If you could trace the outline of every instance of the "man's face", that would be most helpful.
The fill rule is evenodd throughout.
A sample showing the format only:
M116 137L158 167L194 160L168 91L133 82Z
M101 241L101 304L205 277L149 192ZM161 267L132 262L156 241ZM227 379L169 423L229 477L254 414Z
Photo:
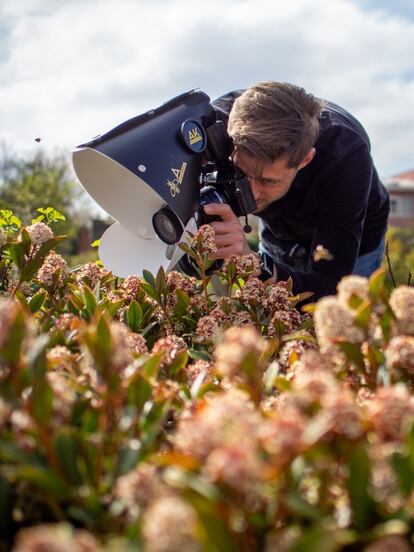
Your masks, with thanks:
M273 162L264 162L248 155L244 152L238 151L234 154L233 160L235 165L249 180L251 187L257 206L255 214L259 214L273 202L281 198L288 192L299 169L303 167L310 162L315 152L313 147L308 155L298 167L292 168L288 167L286 158L281 158L277 159Z

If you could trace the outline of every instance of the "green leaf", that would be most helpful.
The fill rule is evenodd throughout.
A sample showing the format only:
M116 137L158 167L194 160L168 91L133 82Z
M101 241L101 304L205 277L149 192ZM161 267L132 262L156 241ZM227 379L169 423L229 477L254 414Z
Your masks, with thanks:
M354 363L360 370L364 370L365 365L364 362L364 358L359 345L343 340L338 339L334 341L346 356L349 361Z
M2 463L25 464L34 464L38 463L38 460L34 454L27 452L23 449L15 442L8 442L3 439L0 442L0 459Z
M156 276L156 288L159 295L161 296L163 291L165 287L165 273L164 269L161 265Z
M211 361L212 359L211 355L209 354L207 350L199 348L189 348L188 351L189 356L194 360L200 360Z
M25 245L22 242L18 243L12 243L6 246L9 253L11 259L18 269L20 270L23 268L25 261Z
M38 208L37 211L43 215L46 219L46 223L50 225L51 223L56 222L60 220L66 220L65 216L58 211L52 207L48 207L44 208Z
M44 377L36 379L33 385L33 415L37 422L43 425L47 425L50 420L52 411L53 401L53 392Z
M351 452L348 462L349 474L347 483L354 520L356 525L359 530L364 530L368 526L370 517L373 507L373 501L368 492L371 468L369 458L366 450L364 444L358 444Z
M21 466L13 466L8 469L8 473L13 481L26 481L36 486L41 490L51 494L53 496L59 500L63 500L69 497L70 493L70 489L66 485L64 481L60 476L50 469L43 467L31 465L25 465Z
M153 275L150 271L144 269L143 272L143 277L146 282L151 286L154 288L156 288L156 281Z
M127 473L134 468L137 464L140 458L141 452L141 444L137 439L133 439L119 449L116 464L114 472L115 478L117 478Z
M180 289L176 289L175 292L177 299L177 303L174 310L174 316L178 318L183 316L187 313L189 302L190 304L190 296L184 291Z
M164 351L159 351L158 353L154 353L150 355L150 357L146 360L141 369L143 374L144 374L148 377L152 377L156 378L161 364L161 362L164 356Z
M292 305L293 306L300 302L304 301L304 300L308 299L314 295L314 292L303 292L289 298L289 300Z
M409 431L406 438L406 442L408 447L410 458L412 463L411 464L414 471L414 423L412 423Z
M322 518L323 514L319 508L315 506L310 504L297 494L293 492L291 492L286 495L284 502L285 504L291 512L297 515L302 518L310 520L318 520Z
M77 463L77 446L75 437L72 429L64 428L55 436L54 443L54 448L61 465L64 473L68 480L73 485L78 486L82 484L82 478Z
M392 330L392 322L395 318L394 314L389 306L384 311L380 317L379 322L381 328L385 339L387 341L390 339Z
M112 317L116 315L120 308L124 305L125 301L123 300L118 300L120 301L111 302L107 302L105 305L105 309L104 307L103 312L108 313L109 316Z
M138 332L139 330L143 315L142 309L136 300L132 300L126 312L126 321L128 325L133 332Z
M191 257L195 259L197 259L197 254L185 243L179 243L178 246L181 249Z
M168 369L169 374L173 375L177 375L178 373L184 369L187 364L188 360L188 355L189 357L187 350L185 350L178 353L173 360Z
M99 319L97 323L96 330L96 343L99 350L101 359L104 364L109 357L112 351L112 337L110 329L109 323L106 317L102 315Z
M358 309L364 302L364 301L365 300L355 293L351 293L351 295L347 301L350 308L354 310Z
M146 283L141 283L141 287L146 294L157 302L159 303L161 302L161 298L158 292L155 288L155 287L150 284Z
M144 406L144 405L151 396L152 392L152 385L144 375L140 373L136 373L130 382L128 386L127 392L128 400L129 404L134 404L139 412L141 412Z
M392 464L402 493L406 498L410 495L412 490L414 486L414 472L410 463L410 457L399 452L395 452L392 456Z
M301 306L300 310L305 313L314 313L316 308L316 303L309 303L302 306Z
M86 311L89 317L92 317L96 310L98 306L98 302L91 288L86 284L84 284L83 287L83 294Z
M45 291L41 291L33 296L30 300L28 304L29 308L32 313L34 313L41 309L48 295L49 294Z
M15 215L14 215L12 211L8 209L0 209L0 226L6 228L6 230L14 231L19 229L22 225L21 220Z
M385 279L388 272L384 269L380 268L371 275L369 279L369 293L370 297L374 300L381 298L387 297L387 291L385 285Z
M372 370L378 370L379 367L385 363L385 357L381 350L372 344L371 343L367 343L365 354L365 356L369 363Z
M236 271L236 267L234 262L229 262L227 266L227 271L226 269L228 279L231 281L233 281L235 280L237 275Z
M98 247L99 247L101 241L102 240L98 239L96 240L89 245L93 248Z
M79 290L75 290L71 296L70 294L69 300L72 304L77 313L78 313L84 309L85 305L84 301L84 297L80 292Z
M354 320L356 324L360 327L364 329L368 327L371 318L372 308L372 304L370 300L363 302L359 305L356 311Z
M23 246L23 251L25 255L29 255L31 246L31 241L30 236L26 228L23 228L20 235L21 239L21 243Z
M20 357L22 343L26 333L26 327L24 314L22 309L20 308L16 315L14 320L8 331L8 335L7 340L0 349L0 357L7 363L14 365L17 363Z
M170 408L170 400L165 401L153 402L148 401L145 408L142 413L139 420L141 432L142 457L146 454L153 452L153 448Z
M316 526L305 530L301 537L298 540L289 550L292 552L335 552L341 550L342 546L335 537L336 533L332 530L326 529L320 526Z

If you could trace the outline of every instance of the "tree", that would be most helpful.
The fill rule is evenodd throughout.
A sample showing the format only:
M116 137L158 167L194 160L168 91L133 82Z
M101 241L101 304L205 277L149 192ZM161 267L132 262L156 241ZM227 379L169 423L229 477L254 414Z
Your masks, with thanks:
M68 163L64 155L56 155L49 157L41 150L29 158L21 158L13 157L6 153L3 146L3 153L0 165L0 209L11 209L22 221L26 225L39 215L37 209L41 207L53 207L65 216L65 221L60 222L56 229L59 234L65 234L73 239L77 234L79 227L85 220L85 212L82 212L81 199L84 193L73 177ZM71 240L67 240L62 247L61 253L70 253L72 248Z

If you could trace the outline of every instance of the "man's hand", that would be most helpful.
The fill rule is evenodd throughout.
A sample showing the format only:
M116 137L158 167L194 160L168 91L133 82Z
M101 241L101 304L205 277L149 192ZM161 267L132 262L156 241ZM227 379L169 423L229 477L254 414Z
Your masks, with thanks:
M204 206L205 214L218 216L223 220L210 223L215 232L215 242L218 249L216 253L210 255L209 258L213 260L221 259L225 259L232 255L245 255L252 252L246 240L243 229L238 218L234 213L228 204L209 204Z

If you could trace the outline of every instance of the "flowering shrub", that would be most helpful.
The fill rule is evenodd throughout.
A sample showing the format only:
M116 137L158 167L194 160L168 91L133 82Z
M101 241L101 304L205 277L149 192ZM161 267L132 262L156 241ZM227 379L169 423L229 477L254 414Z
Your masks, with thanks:
M226 551L411 550L413 541L414 422L414 289L406 285L390 291L385 284L383 271L368 279L349 275L338 285L338 294L300 309L300 303L310 295L293 296L290 281L267 286L257 278L258 261L255 255L228 259L213 275L208 269L208 255L214 246L210 229L203 227L183 248L192 259L197 278L174 272L132 276L121 281L93 262L72 271L53 249L64 237L54 236L50 226L39 220L23 229L9 212L0 216L0 550L71 550ZM224 294L217 295L214 279L219 281Z

